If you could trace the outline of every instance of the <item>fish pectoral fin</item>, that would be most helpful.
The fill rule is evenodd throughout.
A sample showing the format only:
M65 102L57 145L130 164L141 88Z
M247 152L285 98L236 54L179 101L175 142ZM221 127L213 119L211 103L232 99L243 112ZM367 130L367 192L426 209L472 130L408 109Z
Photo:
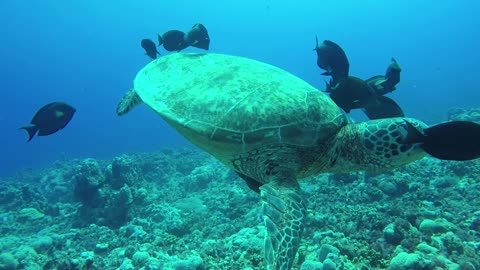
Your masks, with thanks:
M326 71L321 74L321 75L330 76L332 75L331 71Z
M376 81L374 85L377 87L387 81L386 79L380 79Z

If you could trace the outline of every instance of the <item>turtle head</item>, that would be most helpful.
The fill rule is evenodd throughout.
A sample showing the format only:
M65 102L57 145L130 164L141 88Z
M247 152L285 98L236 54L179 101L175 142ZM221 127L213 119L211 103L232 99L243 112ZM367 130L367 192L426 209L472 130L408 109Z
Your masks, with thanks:
M345 137L345 144L342 150L343 155L349 165L347 169L362 170L377 172L392 170L422 158L427 154L425 152L418 143L412 143L410 138L412 135L412 126L421 131L428 126L417 120L409 118L387 118L383 119L373 120L351 125L352 127Z

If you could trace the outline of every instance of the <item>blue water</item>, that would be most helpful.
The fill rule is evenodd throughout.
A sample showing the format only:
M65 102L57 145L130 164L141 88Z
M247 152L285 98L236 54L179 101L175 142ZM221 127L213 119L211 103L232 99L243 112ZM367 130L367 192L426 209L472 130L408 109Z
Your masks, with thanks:
M9 175L22 168L36 168L47 165L58 159L91 157L108 158L123 153L156 150L165 147L189 145L145 105L122 117L116 117L115 107L124 92L130 88L136 72L149 61L140 45L141 38L156 39L156 34L172 29L187 30L194 24L200 22L206 26L211 37L210 51L246 56L282 67L321 89L324 84L320 69L316 66L315 35L321 40L330 39L342 46L351 62L350 74L364 78L383 73L394 55L402 67L402 81L392 95L408 115L422 119L444 119L446 111L451 106L480 107L480 94L477 86L479 55L479 2L474 0L454 1L289 1L259 0L237 1L163 1L91 0L75 1L31 0L27 1L3 0L0 4L0 72L1 76L0 123L0 175ZM27 134L18 128L29 123L34 113L45 104L56 100L67 102L76 107L77 113L65 129L48 137L36 137L27 144ZM201 51L189 47L186 51Z

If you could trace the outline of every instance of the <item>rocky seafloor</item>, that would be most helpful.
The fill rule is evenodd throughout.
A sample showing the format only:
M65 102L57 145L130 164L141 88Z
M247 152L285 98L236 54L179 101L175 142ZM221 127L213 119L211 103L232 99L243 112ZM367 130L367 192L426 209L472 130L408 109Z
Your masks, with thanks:
M242 180L207 154L195 149L165 149L158 152L122 155L111 160L81 159L58 161L48 168L37 170L26 170L0 180L0 269L164 269L187 270L218 269L265 269L262 253L264 230L258 194L250 190ZM308 199L308 216L305 230L294 268L304 270L361 269L480 269L480 160L464 162L450 162L427 158L388 173L323 174L302 181L301 186ZM477 120L480 114L468 109L451 113L450 119Z

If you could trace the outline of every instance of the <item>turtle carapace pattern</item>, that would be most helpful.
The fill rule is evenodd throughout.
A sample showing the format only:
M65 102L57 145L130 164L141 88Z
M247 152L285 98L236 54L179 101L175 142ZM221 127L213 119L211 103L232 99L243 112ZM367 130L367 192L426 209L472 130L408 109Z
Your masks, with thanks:
M350 123L336 104L325 94L289 72L265 63L242 57L210 53L176 53L164 56L147 64L135 77L132 89L124 95L117 107L117 115L124 115L141 103L145 103L189 141L212 155L245 179L250 187L260 193L266 231L264 252L268 269L283 270L291 269L301 239L306 213L306 198L300 188L298 180L317 174L330 172L375 171L388 171L424 157L427 153L416 143L407 142L412 125L417 133L427 127L423 122L409 118L394 118L374 120L361 123Z

